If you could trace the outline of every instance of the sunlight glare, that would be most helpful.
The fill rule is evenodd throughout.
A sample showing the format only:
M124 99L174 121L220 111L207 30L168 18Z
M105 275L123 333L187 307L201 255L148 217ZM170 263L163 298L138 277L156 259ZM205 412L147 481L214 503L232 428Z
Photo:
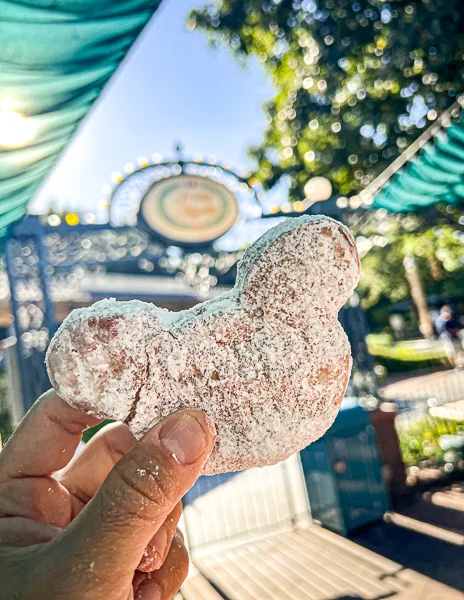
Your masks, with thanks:
M6 110L0 110L0 147L7 148L18 148L24 146L36 136L37 127L33 120L14 111Z

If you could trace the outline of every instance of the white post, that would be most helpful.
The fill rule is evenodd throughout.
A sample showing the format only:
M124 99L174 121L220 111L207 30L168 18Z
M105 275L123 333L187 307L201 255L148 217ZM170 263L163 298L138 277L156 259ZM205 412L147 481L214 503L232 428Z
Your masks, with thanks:
M22 393L18 359L18 350L15 336L3 340L3 347L5 354L7 367L8 383L8 404L13 426L17 427L25 414L24 403Z

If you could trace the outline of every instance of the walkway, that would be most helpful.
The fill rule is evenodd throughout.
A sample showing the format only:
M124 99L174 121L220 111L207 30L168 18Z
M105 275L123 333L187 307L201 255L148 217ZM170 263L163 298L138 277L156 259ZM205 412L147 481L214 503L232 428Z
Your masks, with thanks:
M455 484L446 488L438 488L422 494L415 499L405 498L402 506L396 506L401 514L388 523L375 524L355 534L352 539L358 543L384 556L420 573L464 592L464 578L462 574L462 566L464 562L464 484Z
M218 546L196 557L196 564L203 574L215 587L210 586L204 579L200 594L195 595L192 589L200 579L198 574L188 581L182 594L185 600L284 600L381 600L387 598L394 600L464 600L464 594L413 571L316 525L309 528L276 533L267 537L239 545Z

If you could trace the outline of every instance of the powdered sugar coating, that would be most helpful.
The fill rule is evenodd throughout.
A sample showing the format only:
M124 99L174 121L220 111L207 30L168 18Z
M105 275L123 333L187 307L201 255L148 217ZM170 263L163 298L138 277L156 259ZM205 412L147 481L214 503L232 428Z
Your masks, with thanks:
M182 408L204 409L216 426L218 434L216 445L206 465L205 474L211 474L276 463L317 439L330 427L336 415L348 381L351 365L349 341L337 319L338 311L350 296L359 279L359 261L353 240L345 227L330 218L306 216L287 220L270 230L246 251L239 266L236 286L232 291L185 311L173 313L140 301L120 302L104 299L89 308L73 311L58 330L47 353L47 364L51 380L58 393L71 404L100 416L125 420L138 438L163 417Z

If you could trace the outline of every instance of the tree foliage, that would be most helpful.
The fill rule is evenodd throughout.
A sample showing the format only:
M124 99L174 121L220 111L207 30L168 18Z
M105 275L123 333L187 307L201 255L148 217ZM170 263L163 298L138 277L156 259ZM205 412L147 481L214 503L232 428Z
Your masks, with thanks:
M257 161L257 176L268 189L285 174L291 179L290 201L302 199L304 185L311 175L327 176L342 195L354 194L364 187L402 152L424 127L453 102L464 89L464 13L461 0L222 0L190 14L188 24L207 31L213 44L226 44L240 61L255 57L264 64L276 88L276 96L265 105L268 123L261 145L249 150Z
M360 284L358 289L361 294L363 308L370 309L385 299L392 303L400 302L410 298L410 292L403 265L406 257L414 258L424 287L429 296L436 296L443 299L462 296L464 288L464 221L462 211L454 207L437 206L422 214L395 215L389 214L384 209L351 214L348 218L349 225L356 238L362 261L362 271Z
M461 436L464 432L464 423L457 421L450 421L443 419L436 419L430 416L428 416L423 419L413 422L406 426L402 423L399 428L399 439L403 460L407 466L437 466L446 463L458 463L463 464L464 453L462 447L446 450L443 449L443 443L440 444L442 436Z

